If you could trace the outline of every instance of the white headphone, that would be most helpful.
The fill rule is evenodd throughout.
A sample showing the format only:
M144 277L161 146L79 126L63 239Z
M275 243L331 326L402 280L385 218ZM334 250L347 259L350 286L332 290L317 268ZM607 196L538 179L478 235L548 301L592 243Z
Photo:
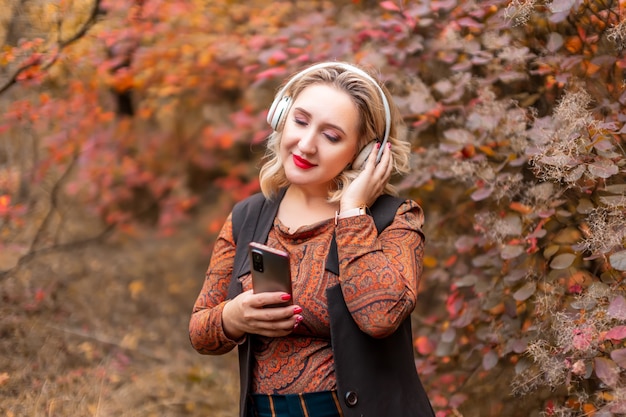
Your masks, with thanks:
M276 96L268 112L267 121L275 132L280 125L282 117L287 114L291 103L291 96L284 95L294 82L309 73L322 68L329 67L340 67L347 71L353 72L369 80L378 89L384 106L386 123L384 136L376 160L377 164L379 162L383 151L389 137L391 125L391 113L389 104L383 91L377 81L364 71L352 65L338 62L327 62L314 65L293 76L290 80L279 92Z

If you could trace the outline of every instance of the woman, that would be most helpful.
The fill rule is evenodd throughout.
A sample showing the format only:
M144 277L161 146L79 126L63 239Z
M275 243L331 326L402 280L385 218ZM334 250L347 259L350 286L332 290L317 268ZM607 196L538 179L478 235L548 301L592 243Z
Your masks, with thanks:
M262 193L237 204L217 238L204 284L194 306L189 327L191 343L202 354L223 354L239 346L241 379L241 416L312 417L356 416L426 417L434 414L415 371L409 315L415 308L423 255L422 210L414 201L379 196L396 192L389 182L392 173L407 173L410 145L399 136L402 121L386 89L362 69L345 63L329 62L314 65L293 76L278 93L267 117L274 130L267 143L266 161L259 173ZM293 292L253 292L248 263L242 270L239 259L252 235L240 235L240 226L233 228L233 222L267 230L261 234L260 242L289 253ZM274 207L269 216L240 220L240 211L259 212L253 200Z

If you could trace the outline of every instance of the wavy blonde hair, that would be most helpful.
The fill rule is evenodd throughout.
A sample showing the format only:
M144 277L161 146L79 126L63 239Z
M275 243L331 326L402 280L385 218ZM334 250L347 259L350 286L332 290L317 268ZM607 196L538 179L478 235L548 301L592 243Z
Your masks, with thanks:
M338 63L332 63L319 69L307 72L296 79L284 94L290 96L292 104L305 88L317 84L329 85L348 94L356 105L360 116L357 149L361 149L374 139L382 140L387 126L383 101L379 89L371 81L357 72L349 69L353 64ZM269 136L264 157L264 162L259 174L261 190L266 198L270 199L282 188L289 185L283 167L283 163L279 151L283 128L288 110L276 130ZM409 159L411 148L405 136L405 125L385 85L379 84L384 93L390 108L391 118L389 138L393 158L394 172L400 175L406 174L409 170ZM351 164L335 178L334 185L329 191L328 199L331 203L340 201L343 191L358 175L360 170L352 169ZM383 193L398 195L395 187L387 182ZM371 76L370 72L357 67L365 72Z

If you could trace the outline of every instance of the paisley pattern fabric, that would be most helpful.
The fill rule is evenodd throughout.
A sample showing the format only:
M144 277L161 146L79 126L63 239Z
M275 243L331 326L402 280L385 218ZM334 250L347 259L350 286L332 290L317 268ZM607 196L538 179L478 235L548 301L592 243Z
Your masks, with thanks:
M359 328L370 336L378 338L390 335L415 308L419 279L421 275L424 241L421 229L424 220L421 208L413 201L407 200L400 206L392 223L379 236L372 217L365 215L339 219L336 227L333 219L302 227L292 233L277 219L269 234L267 245L290 252L293 297L294 303L302 307L304 319L290 336L278 338L254 337L253 349L254 361L251 392L263 394L293 394L332 390L336 388L327 306L326 289L340 283L346 304ZM238 343L225 335L221 323L221 315L226 299L232 272L235 247L232 235L232 223L229 215L216 241L203 286L194 306L189 326L190 338L195 349L204 354L221 354L232 350ZM336 237L340 276L325 270L325 262L333 232ZM251 289L250 275L242 277L243 291Z

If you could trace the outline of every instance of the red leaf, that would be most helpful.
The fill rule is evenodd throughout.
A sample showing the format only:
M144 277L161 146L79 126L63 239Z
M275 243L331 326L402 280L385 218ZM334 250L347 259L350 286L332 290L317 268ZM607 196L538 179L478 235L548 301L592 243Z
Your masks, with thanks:
M605 340L622 340L626 338L626 326L617 326L607 332L604 337Z
M596 374L600 380L610 387L615 387L619 379L619 370L617 364L611 360L606 358L598 357L594 359L595 371Z
M460 293L456 292L451 294L448 298L446 302L446 308L449 314L453 319L457 317L460 312L463 308L465 303Z
M434 345L427 336L420 336L415 339L414 344L414 345L420 355L428 355L434 351Z
M622 368L626 368L626 349L618 349L613 351L612 351L610 355L613 360Z
M398 12L402 10L393 2L391 1L384 1L380 3L380 6L385 9L391 11L396 11Z
M286 72L286 69L283 67L273 67L275 68L270 68L257 74L255 78L257 79L255 80L262 80L272 78L279 76L283 76Z
M610 302L607 313L611 317L620 320L626 320L626 300L622 295L618 295Z
M473 192L471 195L472 200L476 201L480 201L485 199L489 197L492 194L493 190L491 187L483 187L485 188L480 188Z
M46 296L45 292L44 290L39 288L39 289L36 290L35 295L35 301L38 303L44 300Z

